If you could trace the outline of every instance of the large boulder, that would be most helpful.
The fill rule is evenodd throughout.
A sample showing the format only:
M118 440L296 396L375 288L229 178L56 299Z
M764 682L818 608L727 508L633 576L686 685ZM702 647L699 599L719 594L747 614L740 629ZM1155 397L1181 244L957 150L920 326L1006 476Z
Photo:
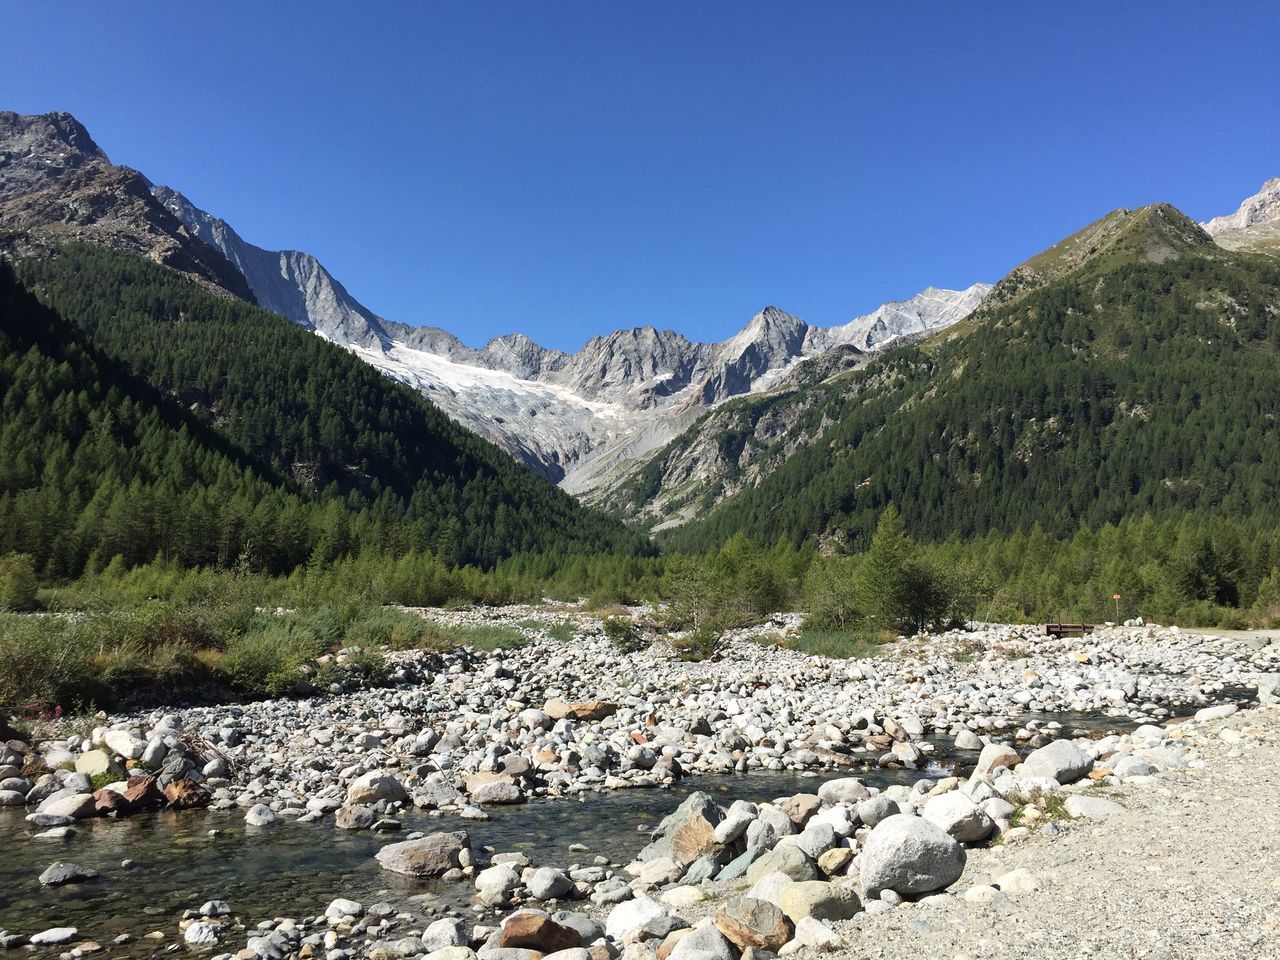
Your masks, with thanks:
M170 807L174 809L190 809L204 806L210 803L211 795L207 789L199 783L190 779L179 779L171 781L163 787L164 798Z
M1092 770L1094 761L1092 757L1070 740L1057 740L1030 753L1023 762L1018 772L1019 776L1052 779L1063 785L1080 780Z
M375 857L383 868L395 873L416 877L434 877L461 866L462 851L470 848L470 839L465 831L432 834L417 840L411 840L390 844L380 849Z
M774 904L761 900L743 897L729 902L714 915L713 922L718 931L741 951L749 947L776 952L791 938L792 928L782 910Z
M921 813L925 819L937 825L960 843L978 842L988 837L996 826L989 816L979 808L969 796L959 791L954 790L929 798Z
M372 771L361 776L351 783L347 792L347 803L351 806L376 804L380 801L405 801L408 795L404 785L395 777L380 771Z
M835 921L851 919L862 906L856 893L850 886L822 881L806 881L786 885L780 890L779 897L782 912L795 924L807 917Z
M157 778L153 776L131 777L126 783L126 787L122 795L127 811L133 813L156 808L164 804L165 798L158 786Z
M550 867L542 867L533 871L528 880L527 885L530 897L540 900L562 899L570 895L575 889L573 881L562 872Z
M933 823L907 814L898 814L885 819L870 832L859 860L861 882L865 896L875 896L885 889L903 895L922 894L945 888L956 881L962 874L967 859L962 845Z
M1123 807L1114 801L1103 797L1072 795L1065 802L1066 812L1072 817L1078 819L1101 819L1123 811Z
M716 839L716 828L725 818L724 811L705 793L700 791L692 794L671 814L662 821L655 832L654 840L638 854L638 860L645 861L668 856L684 867L703 856L710 855L723 862L720 858L726 846Z

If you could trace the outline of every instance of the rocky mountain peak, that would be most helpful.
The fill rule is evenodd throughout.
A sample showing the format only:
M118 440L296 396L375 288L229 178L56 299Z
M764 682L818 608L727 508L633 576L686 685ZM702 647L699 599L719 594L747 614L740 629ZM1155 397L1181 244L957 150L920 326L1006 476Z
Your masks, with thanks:
M39 189L90 162L107 162L107 156L91 137L87 129L70 114L63 112L26 116L9 111L0 111L0 198Z
M1245 229L1258 224L1280 222L1280 177L1267 180L1257 193L1245 199L1234 213L1214 218L1202 224L1207 233L1215 237L1227 232Z

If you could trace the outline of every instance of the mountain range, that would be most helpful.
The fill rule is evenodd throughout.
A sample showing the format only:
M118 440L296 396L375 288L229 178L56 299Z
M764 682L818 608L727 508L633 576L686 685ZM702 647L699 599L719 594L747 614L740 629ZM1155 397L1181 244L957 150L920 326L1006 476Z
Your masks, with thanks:
M1228 341L1247 364L1264 361L1277 308L1272 274L1280 246L1280 180L1270 180L1235 212L1199 225L1168 204L1112 212L1016 267L993 287L979 282L961 291L930 288L835 327L815 327L777 307L765 307L729 340L703 344L647 325L594 338L573 354L544 348L518 332L472 348L444 329L391 322L361 304L311 254L260 249L176 191L110 162L83 126L66 113L30 117L0 112L0 226L9 255L21 261L51 256L69 241L95 244L147 259L190 277L211 296L245 301L305 329L428 399L444 414L582 500L659 531L684 526L675 541L700 546L734 530L760 537L840 537L864 528L867 515L889 502L914 503L930 533L943 533L942 517L969 534L1006 526L1014 516L1066 530L1089 513L1087 491L1058 500L1045 476L1092 450L1089 471L1110 470L1112 434L1159 411L1147 373L1126 361L1138 348L1115 341L1112 328L1137 339L1148 367L1186 376L1181 355L1198 341L1172 326L1157 343L1142 326L1167 322L1171 302L1212 349L1200 348L1211 369ZM1131 478L1129 495L1149 507L1170 499L1160 491L1214 490L1234 468L1177 461L1183 438L1151 454L1186 475ZM1052 394L1063 370L1107 419L1079 419L1069 393ZM1009 474L1003 507L958 476L987 477ZM1257 405L1261 379L1240 408ZM1028 490L1043 501L1028 507Z

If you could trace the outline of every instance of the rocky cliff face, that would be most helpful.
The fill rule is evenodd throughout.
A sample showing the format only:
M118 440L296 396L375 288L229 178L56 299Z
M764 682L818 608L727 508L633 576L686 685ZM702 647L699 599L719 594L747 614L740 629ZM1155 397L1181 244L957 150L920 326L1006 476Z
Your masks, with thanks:
M79 122L64 112L32 117L0 111L0 229L23 236L23 242L52 245L72 241L98 243L141 256L189 274L210 288L251 301L255 299L245 278L220 253L195 236L151 195L151 184L134 169L113 165Z
M1201 225L1216 242L1227 249L1269 253L1280 252L1280 177L1266 181L1258 193L1244 200L1235 213L1214 218Z

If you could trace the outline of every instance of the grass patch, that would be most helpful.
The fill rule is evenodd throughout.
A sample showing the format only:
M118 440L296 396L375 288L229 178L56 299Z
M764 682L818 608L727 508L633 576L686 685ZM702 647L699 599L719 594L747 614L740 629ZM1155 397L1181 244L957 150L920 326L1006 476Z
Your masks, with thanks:
M569 621L551 622L534 619L521 621L520 626L529 629L537 631L556 641L565 642L572 640L575 635L575 625Z
M862 659L876 656L886 641L880 634L863 630L807 629L796 635L781 637L776 641L777 645L811 656L821 656L834 659Z
M452 633L459 638L459 644L469 646L478 650L489 652L500 650L513 649L525 646L530 642L529 638L516 628L502 625L476 625L454 627Z

